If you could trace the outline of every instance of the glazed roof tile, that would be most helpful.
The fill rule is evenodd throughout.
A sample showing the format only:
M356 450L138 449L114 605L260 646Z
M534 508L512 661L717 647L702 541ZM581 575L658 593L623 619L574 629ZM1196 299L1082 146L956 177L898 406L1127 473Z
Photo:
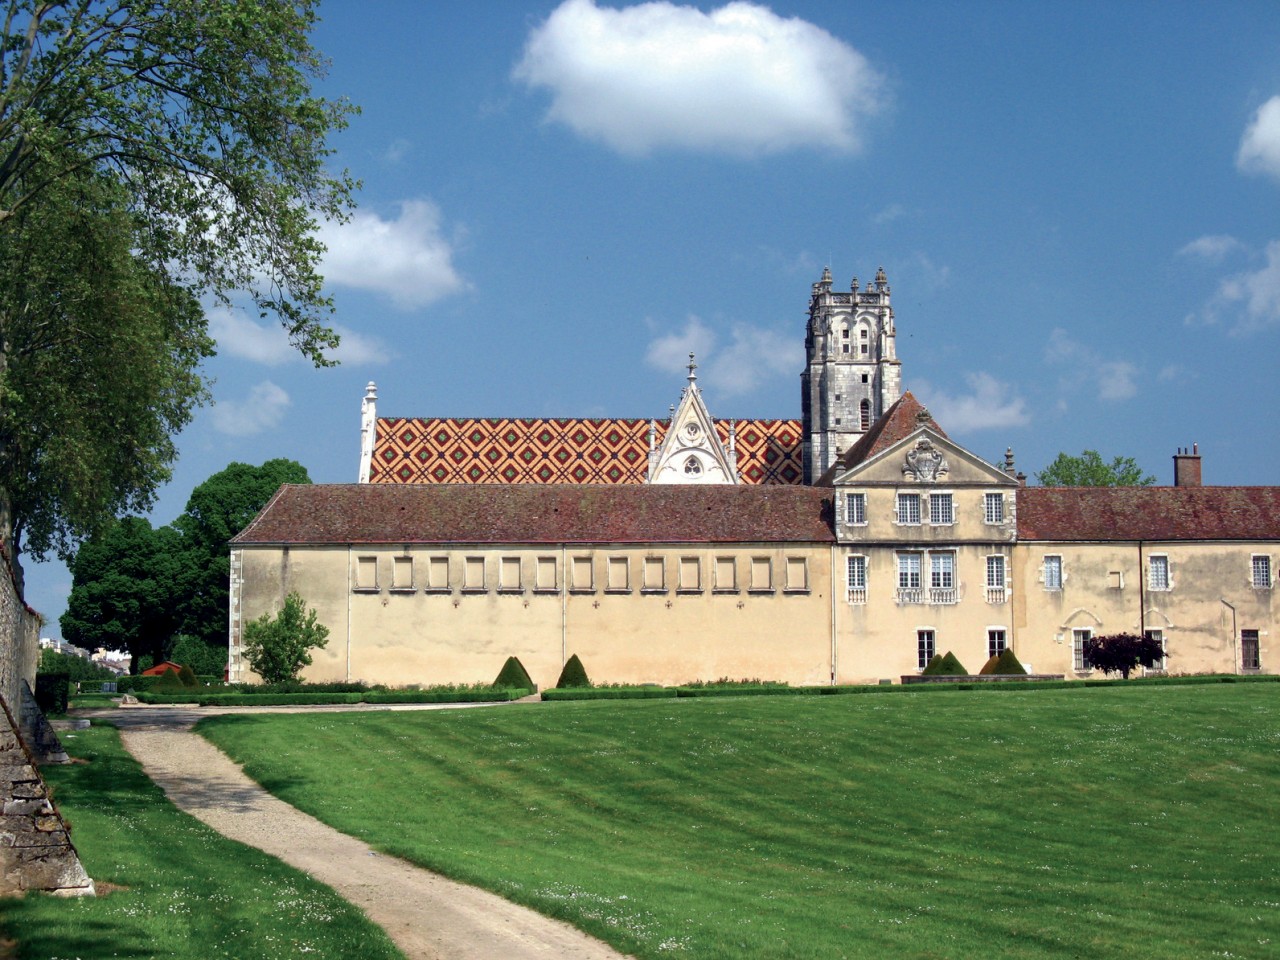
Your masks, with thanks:
M1064 541L1104 541L1280 540L1280 487L1023 487L1017 491L1017 523L1019 540Z
M812 487L772 486L531 485L492 484L353 484L345 485L284 485L233 544L445 543L538 543L833 542L830 491Z

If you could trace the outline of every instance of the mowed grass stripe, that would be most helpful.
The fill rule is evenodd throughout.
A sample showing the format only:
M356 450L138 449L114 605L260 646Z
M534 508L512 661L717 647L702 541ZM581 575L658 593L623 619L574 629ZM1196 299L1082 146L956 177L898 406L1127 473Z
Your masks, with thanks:
M1280 943L1280 835L1274 808L1280 777L1280 691L1269 684L907 696L576 702L453 712L213 717L199 727L262 784L290 802L375 846L564 918L640 957L1181 957L1274 955Z

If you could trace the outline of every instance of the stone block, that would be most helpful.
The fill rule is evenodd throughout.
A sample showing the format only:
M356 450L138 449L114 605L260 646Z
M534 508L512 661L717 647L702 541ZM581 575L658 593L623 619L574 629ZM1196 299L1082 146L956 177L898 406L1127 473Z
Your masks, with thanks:
M12 799L5 802L1 812L6 816L37 816L53 812L53 807L47 799Z

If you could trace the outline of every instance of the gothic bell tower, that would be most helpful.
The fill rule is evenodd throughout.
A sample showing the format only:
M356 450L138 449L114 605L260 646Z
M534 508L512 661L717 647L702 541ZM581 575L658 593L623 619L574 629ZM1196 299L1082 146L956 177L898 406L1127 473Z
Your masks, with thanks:
M860 439L901 394L901 373L895 345L896 334L887 277L880 267L873 282L861 291L856 276L852 281L850 292L833 292L831 271L825 267L821 279L812 285L806 340L806 370L801 374L804 483L813 485L841 454Z

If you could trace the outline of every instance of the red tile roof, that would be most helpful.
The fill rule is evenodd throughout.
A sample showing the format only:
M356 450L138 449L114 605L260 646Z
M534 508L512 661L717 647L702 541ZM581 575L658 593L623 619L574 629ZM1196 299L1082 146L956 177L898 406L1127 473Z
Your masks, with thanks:
M823 475L821 483L830 483L836 472L851 469L911 435L922 425L927 425L941 437L948 439L947 434L908 390L885 412L857 442L841 455L836 464Z
M830 491L811 487L771 486L696 486L351 484L347 485L284 485L233 544L451 543L540 543L833 542Z
M1024 487L1017 491L1017 524L1019 540L1066 541L1101 541L1280 540L1280 487Z
M370 481L374 483L483 484L644 484L647 478L650 420L615 418L381 418L377 419ZM753 485L800 485L803 480L800 420L716 420L720 441L727 446L732 427L735 437L735 450L741 483ZM656 421L655 445L661 445L668 424Z

